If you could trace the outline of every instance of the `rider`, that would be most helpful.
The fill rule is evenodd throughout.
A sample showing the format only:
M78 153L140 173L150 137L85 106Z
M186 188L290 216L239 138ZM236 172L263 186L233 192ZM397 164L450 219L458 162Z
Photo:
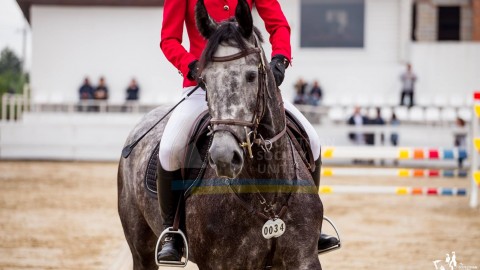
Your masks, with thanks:
M181 179L180 171L190 129L197 117L204 111L208 109L205 97L206 92L201 88L197 90L174 110L164 130L159 152L160 165L158 172L159 181L157 181L159 200L164 229L172 226L177 203L181 194L179 190L172 190L172 181ZM198 0L165 0L160 46L167 59L176 67L184 78L183 85L183 92L184 96L197 85L195 80L198 61L207 42L197 30L195 20L195 6ZM277 86L280 86L284 78L285 69L290 65L291 57L290 34L290 27L277 0L247 0L250 7L254 4L265 25L270 37L270 42L272 46L272 55L270 66L273 72ZM308 134L313 154L316 160L316 169L312 174L315 184L319 187L320 171L320 147L318 135L315 130L305 117L289 101L284 101L285 109L299 119ZM203 0L210 16L218 22L234 17L238 0ZM159 260L166 261L179 261L182 255L181 250L182 245L181 240L173 236L167 237L162 244L161 249L157 255ZM325 249L337 244L336 238L322 234L319 241L319 250ZM184 23L186 27L190 44L189 52L182 45L182 40Z

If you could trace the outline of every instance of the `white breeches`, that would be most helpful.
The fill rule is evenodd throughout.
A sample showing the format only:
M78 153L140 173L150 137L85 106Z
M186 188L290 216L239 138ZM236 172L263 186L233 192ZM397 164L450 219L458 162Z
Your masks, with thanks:
M198 116L204 111L208 109L205 95L207 93L202 89L198 89L189 97L182 102L173 112L165 128L160 145L159 154L159 159L164 170L173 171L180 169L183 161L190 130ZM320 152L320 145L318 135L313 127L300 111L288 101L284 101L285 109L292 113L302 124L309 137L310 143L315 160L319 158ZM183 96L185 96L194 87L188 87L183 89Z

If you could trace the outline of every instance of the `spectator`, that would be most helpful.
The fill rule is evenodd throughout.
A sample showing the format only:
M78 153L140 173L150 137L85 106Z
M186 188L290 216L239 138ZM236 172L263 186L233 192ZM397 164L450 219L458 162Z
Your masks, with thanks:
M454 143L455 147L457 147L459 151L461 150L465 151L467 146L467 134L464 129L466 124L464 120L462 118L458 117L457 116L456 122L456 126L459 130L454 133ZM461 168L463 167L463 162L464 158L459 156L458 159L458 167Z
M355 107L353 115L349 118L348 123L350 125L354 125L359 129L364 125L368 123L368 118L361 114L361 108L357 106L358 107ZM349 136L350 140L359 145L365 144L365 137L363 133L359 131L358 131L354 133L349 133Z
M132 79L129 86L126 91L127 95L126 100L129 101L135 101L139 99L139 88L135 79Z
M305 93L307 84L304 82L302 78L299 78L294 86L296 94L294 100L294 104L305 104Z
M317 106L321 103L323 95L323 92L317 80L315 80L313 85L311 91L310 89L309 97L309 101L310 105Z
M384 125L385 123L385 122L381 115L381 110L380 108L376 108L376 114L375 118L374 118L370 120L370 124L379 125Z
M377 125L385 125L385 122L381 115L381 110L380 108L376 108L376 114L375 118L370 119L368 124ZM370 133L365 135L366 144L370 145L374 145L375 143L375 134L372 134ZM384 144L384 136L383 131L380 135L380 143L383 144Z
M93 99L94 90L92 85L91 85L88 77L85 77L84 80L83 85L80 87L79 92L79 96L80 100L89 100Z
M393 130L390 136L390 141L393 146L398 146L398 143L399 137L397 132L393 132ZM397 118L395 113L393 111L390 123L391 126L398 126L400 125L400 121Z
M402 74L401 73L400 79L402 84L402 88L400 105L402 106L406 104L405 99L405 97L409 96L409 104L408 106L410 107L414 106L414 86L417 80L417 76L413 73L412 68L410 63L407 63L406 67L406 71Z
M89 101L93 99L94 93L94 89L92 85L91 85L88 77L85 77L82 85L79 90L79 95L80 103L78 107L79 112L80 111L84 111L85 108L88 111L92 111L94 108L90 105L92 104L87 104L85 103L90 103Z
M99 85L96 88L94 92L94 96L95 100L107 100L108 98L108 88L105 82L105 81L104 77L101 77L99 81Z

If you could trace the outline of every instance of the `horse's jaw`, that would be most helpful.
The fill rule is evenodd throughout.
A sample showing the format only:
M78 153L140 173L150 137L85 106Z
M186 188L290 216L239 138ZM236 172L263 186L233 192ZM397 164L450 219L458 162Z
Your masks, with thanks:
M217 177L221 178L232 179L236 178L240 173L242 168L230 168L230 166L219 166L215 164L210 163L210 166L215 170Z

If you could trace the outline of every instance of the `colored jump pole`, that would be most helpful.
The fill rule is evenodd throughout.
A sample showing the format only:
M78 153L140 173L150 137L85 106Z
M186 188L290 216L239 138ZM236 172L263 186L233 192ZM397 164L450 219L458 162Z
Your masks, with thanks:
M473 144L471 156L471 180L470 197L469 204L471 208L476 208L478 205L478 193L480 182L478 182L480 172L478 171L479 153L480 146L479 141L480 143L479 133L480 107L480 91L478 91L473 94L474 102L472 118L471 131L471 143Z

